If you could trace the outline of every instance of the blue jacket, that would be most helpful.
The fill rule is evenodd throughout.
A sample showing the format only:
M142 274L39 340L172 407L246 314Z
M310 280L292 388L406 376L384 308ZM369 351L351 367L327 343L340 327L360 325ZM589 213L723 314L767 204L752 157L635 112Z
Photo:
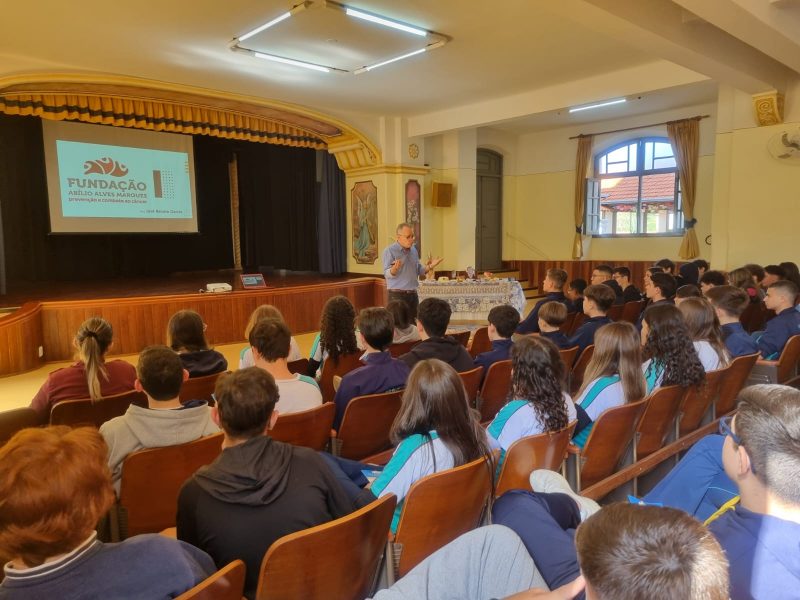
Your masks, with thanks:
M398 359L394 359L388 351L366 354L362 360L366 364L344 375L334 398L334 402L336 406L333 428L338 430L347 405L352 399L359 396L380 393L404 387L410 371L409 365Z
M780 355L786 343L790 337L800 334L800 313L792 307L783 310L773 318L767 322L764 332L757 340L757 344L763 358L772 360L776 360Z
M527 317L520 323L515 332L521 334L535 333L539 332L538 319L538 314L541 306L547 302L554 301L563 303L567 308L569 312L573 312L574 308L572 304L562 292L551 292L544 298L537 302Z
M733 358L754 353L759 352L758 343L746 332L739 322L722 325L721 329L723 340Z
M510 339L498 339L491 342L492 346L492 350L479 354L474 361L475 366L482 366L484 370L483 374L484 378L488 371L489 367L496 362L509 359L510 351L514 342Z
M606 316L590 318L586 321L578 328L573 336L569 340L569 347L579 346L578 355L579 357L585 348L594 343L594 337L596 330L604 325L614 322Z
M570 343L569 338L565 334L560 331L555 331L553 332L540 332L540 336L548 339L554 343L559 349L565 349L570 348L574 345Z

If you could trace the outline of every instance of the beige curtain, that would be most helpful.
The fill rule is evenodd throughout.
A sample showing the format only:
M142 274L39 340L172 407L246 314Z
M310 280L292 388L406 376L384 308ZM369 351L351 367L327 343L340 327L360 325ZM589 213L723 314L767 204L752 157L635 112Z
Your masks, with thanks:
M583 242L581 232L585 216L586 200L586 179L591 158L593 139L593 135L581 135L578 139L578 144L576 160L574 203L574 216L575 232L572 256L577 260L583 256Z
M679 252L679 257L683 259L691 259L699 256L699 246L694 227L697 221L694 217L695 211L696 186L699 150L699 118L691 118L667 123L667 131L676 159L681 184L683 208L685 223L685 231Z

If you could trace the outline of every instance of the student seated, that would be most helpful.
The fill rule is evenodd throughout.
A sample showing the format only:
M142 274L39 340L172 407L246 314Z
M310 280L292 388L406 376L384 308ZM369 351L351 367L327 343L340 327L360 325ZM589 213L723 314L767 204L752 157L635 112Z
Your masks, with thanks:
M709 529L719 541L730 562L731 600L750 599L786 600L796 598L800 580L800 487L800 453L798 440L800 429L800 391L781 385L755 385L743 389L739 396L736 415L723 417L720 423L720 435L707 436L695 444L675 468L645 497L645 501L662 503L685 511L706 522Z
M491 342L492 350L479 354L474 361L474 365L483 367L485 376L490 366L496 362L508 359L513 344L512 337L520 321L520 316L518 311L510 305L500 305L492 308L488 315L488 336Z
M768 287L763 285L763 281L766 275L764 268L757 264L749 263L742 267L749 272L756 291L760 299L764 298L763 288Z
M474 369L473 360L467 351L456 339L445 335L451 317L451 309L448 303L438 298L426 298L419 304L417 318L417 325L422 341L413 347L411 351L400 357L411 368L418 362L425 359L434 358L444 361L460 373Z
M714 287L728 285L728 280L726 275L720 271L714 270L709 270L702 275L700 281L700 288L702 293L705 294L710 289Z
M181 488L177 508L177 537L207 552L220 568L235 559L243 559L247 568L245 595L252 600L256 591L262 559L273 542L285 535L328 522L350 513L354 507L319 454L313 450L276 441L266 435L278 417L274 409L280 392L272 376L265 370L251 367L220 377L215 390L216 404L211 413L224 433L223 450L213 463L200 469Z
M397 300L393 300L388 303L386 308L392 316L394 321L394 326L393 343L400 343L418 341L421 339L415 321L408 303Z
M291 335L287 326L282 320L270 319L261 319L251 331L249 339L256 367L270 373L279 391L279 399L277 400L276 411L281 414L295 413L313 408L322 404L322 396L319 386L313 378L306 375L289 372L287 359L289 351Z
M642 300L642 293L631 281L631 273L628 267L621 266L614 268L612 277L619 285L623 292L623 300L625 303L630 302L636 302Z
M564 349L571 348L570 340L560 329L566 320L568 313L566 308L562 303L556 302L548 302L543 305L539 312L539 321L540 337L546 338L552 342L560 349Z
M706 292L705 296L714 308L720 323L722 337L729 353L732 358L759 352L758 346L755 340L746 333L740 321L740 317L749 303L749 299L745 291L731 286L716 286Z
M654 263L654 267L661 268L662 272L667 274L673 277L673 278L677 275L675 263L672 260L664 258Z
M690 285L697 286L699 282L700 276L697 266L692 262L682 264L678 270L678 274L676 278L677 288L686 285Z
M792 281L800 290L800 269L797 264L793 262L788 261L786 262L782 262L778 265L784 270L785 275L785 279Z
M607 313L615 301L614 291L609 286L602 284L593 284L585 289L584 312L589 318L581 324L569 340L569 347L578 346L578 358L586 347L594 343L595 332L601 327L612 322Z
M329 298L323 308L320 325L320 333L316 336L312 345L308 369L306 374L311 377L319 377L324 362L328 357L337 362L339 356L355 353L359 351L355 334L355 309L350 301L342 295Z
M798 292L798 287L792 282L788 280L782 280L772 284L768 289L765 304L766 308L774 311L777 316L767 321L764 332L757 337L757 344L763 358L770 360L777 360L789 338L800 333L800 314L795 308L795 302Z
M349 372L343 376L334 399L336 410L333 428L338 429L348 403L355 397L400 389L405 386L410 370L406 363L392 357L388 350L394 336L394 323L391 315L387 309L375 307L361 310L357 319L358 334L362 345L366 350L361 359L365 365Z
M257 323L259 321L266 318L276 319L285 322L282 314L274 305L264 304L257 307L251 314L244 332L245 339L249 339L250 333ZM239 369L250 367L255 365L251 347L249 345L240 351ZM290 362L302 359L302 355L298 344L293 336L290 341L290 351L287 360Z
M693 262L698 269L698 282L702 276L710 269L710 265L707 260L702 259L695 259Z
M642 358L638 332L632 324L625 322L607 324L598 330L595 336L595 349L584 375L584 381L575 399L575 403L583 410L589 421L579 422L573 437L573 442L582 448L588 438L594 422L606 409L641 400L645 395L645 383L641 368Z
M777 281L787 279L786 272L780 265L768 265L764 267L765 276L760 283L762 289L766 289L773 283Z
M498 468L502 465L507 450L514 442L523 437L560 430L576 419L575 405L564 390L565 372L558 350L553 343L541 337L527 337L516 342L511 350L512 370L508 403L498 412L486 431L495 445L502 448Z
M93 317L82 323L72 343L77 350L77 360L73 365L52 371L31 402L30 407L42 414L49 415L51 409L56 403L67 400L90 398L96 400L100 398L133 390L136 373L134 366L122 360L105 361L105 355L113 344L113 331L111 325L105 320L99 317Z
M683 285L676 290L674 299L676 306L680 306L683 301L689 298L702 298L702 293L696 285L686 284L688 285Z
M147 395L148 407L144 408L131 403L124 415L106 421L99 429L109 448L108 464L111 470L115 491L119 492L123 463L126 457L137 450L183 444L218 432L219 428L213 422L208 404L201 400L191 400L182 405L179 396L182 383L188 378L188 373L183 367L180 358L167 346L149 346L139 354L135 389Z
M648 394L659 386L679 385L683 387L702 385L705 380L705 371L692 341L680 310L672 304L665 303L651 306L645 310L641 333L641 340L645 362L642 366L646 381Z
M222 372L227 369L227 361L223 355L217 351L210 348L206 340L205 333L207 326L197 312L190 310L180 310L169 319L167 330L167 345L177 352L190 377L200 377Z
M576 278L569 282L567 291L565 295L573 305L575 313L583 314L583 308L584 292L588 284L583 278Z
M676 284L675 280L672 276L665 273L653 273L650 277L645 286L645 294L648 300L648 307L659 304L672 304L674 295L676 291ZM637 328L641 330L644 312L638 316Z
M680 305L679 309L687 326L687 330L702 365L706 372L717 370L726 367L731 360L723 341L719 321L712 305L705 298L689 298Z
M538 324L538 313L542 305L547 302L554 301L562 303L567 307L568 311L574 309L571 303L562 290L567 280L567 275L566 271L556 268L552 268L547 271L543 284L542 289L546 294L545 298L538 301L525 319L519 323L515 333L522 334L536 333L539 331Z
M207 554L188 544L156 534L134 536L120 543L106 544L97 540L95 526L114 504L114 498L107 458L107 447L96 428L55 427L22 429L0 451L0 554L6 562L4 569L5 577L0 586L0 598L11 600L102 598L122 598L136 600L164 600L176 597L202 581L217 570Z
M735 287L743 289L748 295L751 303L759 303L762 298L751 271L744 267L740 267L729 272L728 275L729 284Z
M624 296L622 288L613 277L613 269L608 265L599 265L593 269L590 280L591 285L605 285L611 288L615 295L615 299L614 304L622 304L624 301Z

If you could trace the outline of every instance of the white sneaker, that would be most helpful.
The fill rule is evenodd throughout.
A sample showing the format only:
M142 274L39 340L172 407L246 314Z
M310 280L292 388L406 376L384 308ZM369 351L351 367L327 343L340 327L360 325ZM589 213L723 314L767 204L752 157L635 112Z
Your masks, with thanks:
M530 483L533 491L547 493L561 493L569 495L577 504L581 515L581 521L585 520L601 508L599 504L593 500L579 495L574 492L567 481L560 473L544 469L532 471L530 478Z

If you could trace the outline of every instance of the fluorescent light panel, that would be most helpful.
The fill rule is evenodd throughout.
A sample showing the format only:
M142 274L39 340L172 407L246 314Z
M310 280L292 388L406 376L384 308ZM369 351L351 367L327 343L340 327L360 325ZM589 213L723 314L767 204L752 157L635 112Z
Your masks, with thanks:
M399 56L392 58L382 62L367 66L354 72L359 73L366 71L370 71L388 64L396 62L425 52L428 48L424 48Z
M347 15L365 20L412 34L423 37L427 35L428 31L415 27L411 26L376 15L368 13L348 7L345 7L345 11Z
M568 113L571 113L598 108L613 105L624 103L626 102L626 98L622 98L585 106L570 108Z
M286 12L278 17L237 38L240 42L244 41L257 34L283 21L291 16L291 12Z
M322 72L329 72L330 68L320 65L286 58L263 53L261 52L254 52L253 55L258 58L271 61L289 65L301 67Z

